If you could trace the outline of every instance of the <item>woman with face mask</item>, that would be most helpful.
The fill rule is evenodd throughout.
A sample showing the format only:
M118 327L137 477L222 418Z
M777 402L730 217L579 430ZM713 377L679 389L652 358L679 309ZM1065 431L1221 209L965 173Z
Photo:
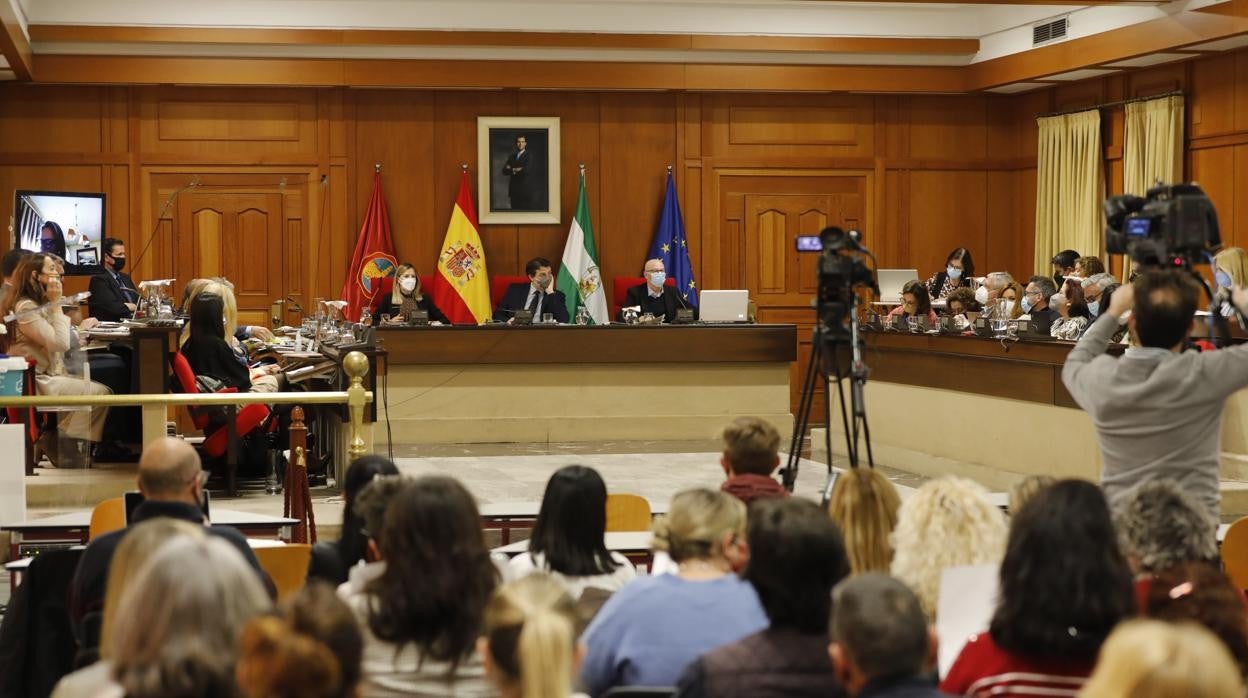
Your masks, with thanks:
M1243 248L1235 247L1230 247L1222 250L1214 258L1213 268L1215 281L1217 288L1222 289L1243 288L1248 287L1248 255ZM1223 309L1223 314L1229 317L1234 311L1228 306Z
M1050 298L1050 307L1057 311L1059 315L1050 328L1050 335L1056 338L1072 341L1078 340L1087 328L1091 317L1082 288L1081 280L1076 277L1067 277L1060 291Z
M1012 319L1018 319L1023 313L1021 299L1024 295L1024 289L1017 281L1011 281L1002 291L1001 298L1009 302L1009 317Z
M426 311L430 321L450 325L450 321L437 307L429 296L422 293L418 272L411 263L403 263L398 267L392 292L387 296L383 296L374 316L390 315L392 324L406 324L414 312L421 310Z
M963 287L973 288L974 266L970 251L962 246L953 250L947 257L945 268L928 279L925 283L925 287L930 299L938 299L945 298L955 289Z

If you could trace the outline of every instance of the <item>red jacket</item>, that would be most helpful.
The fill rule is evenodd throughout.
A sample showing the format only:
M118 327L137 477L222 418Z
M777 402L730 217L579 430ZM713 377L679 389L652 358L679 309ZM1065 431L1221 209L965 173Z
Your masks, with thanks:
M721 485L721 491L732 495L743 501L747 506L756 499L779 497L787 497L789 493L775 480L768 476L753 474L743 474L730 477Z
M1040 694L1049 698L1076 697L1094 667L1095 659L1082 662L1047 659L1018 655L1004 650L997 646L988 632L971 637L939 686L943 693L978 698L1034 698Z

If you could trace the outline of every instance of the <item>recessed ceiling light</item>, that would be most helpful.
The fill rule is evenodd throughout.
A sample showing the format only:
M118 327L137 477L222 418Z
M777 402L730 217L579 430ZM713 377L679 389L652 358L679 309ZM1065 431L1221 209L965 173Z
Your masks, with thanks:
M1192 57L1190 54L1176 53L1159 53L1138 57L1106 64L1107 67L1126 68L1136 68L1152 66L1181 60Z

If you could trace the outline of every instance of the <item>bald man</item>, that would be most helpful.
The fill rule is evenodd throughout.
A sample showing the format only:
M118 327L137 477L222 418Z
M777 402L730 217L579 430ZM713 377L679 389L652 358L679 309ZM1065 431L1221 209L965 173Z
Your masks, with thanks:
M233 545L256 570L262 581L268 581L246 539L240 532L230 526L212 526L206 521L200 506L207 471L203 470L199 456L192 446L180 439L166 438L147 445L139 461L137 485L145 500L134 509L128 523L132 524L154 518L167 517L205 525L209 534L220 538ZM110 563L114 553L127 531L123 529L105 534L91 541L80 560L70 588L70 610L73 621L78 627L85 615L102 611Z

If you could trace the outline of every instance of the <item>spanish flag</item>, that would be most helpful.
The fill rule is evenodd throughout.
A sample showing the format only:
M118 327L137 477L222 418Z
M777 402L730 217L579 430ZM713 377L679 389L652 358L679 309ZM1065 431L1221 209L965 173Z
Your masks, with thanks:
M483 324L491 318L491 307L487 267L470 189L468 172L463 171L458 195L450 220L431 286L431 292L435 303L446 315L451 322L457 324Z

